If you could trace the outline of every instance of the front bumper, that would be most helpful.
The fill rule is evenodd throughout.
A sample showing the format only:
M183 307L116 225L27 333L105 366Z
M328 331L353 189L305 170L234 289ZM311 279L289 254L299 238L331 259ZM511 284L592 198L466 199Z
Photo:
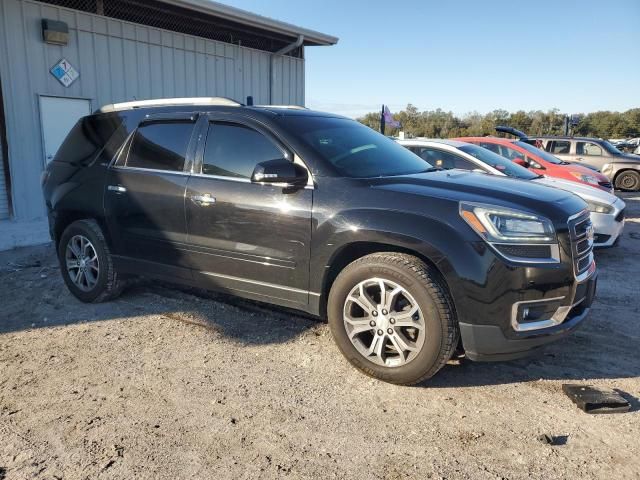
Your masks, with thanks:
M563 299L559 308L567 308L563 315L562 321L558 322L547 319L549 327L532 330L518 331L514 328L509 337L505 335L503 329L495 325L479 325L460 322L460 330L466 355L470 360L481 361L493 361L510 360L526 356L534 352L543 346L558 340L578 328L583 322L588 314L595 295L597 280L597 271L588 278L576 286L569 298ZM539 323L546 320L538 320Z
M600 248L613 246L618 238L621 234L624 228L624 217L625 203L620 198L613 204L614 212L610 214L595 213L591 212L591 220L594 227L595 236L594 241L594 247Z

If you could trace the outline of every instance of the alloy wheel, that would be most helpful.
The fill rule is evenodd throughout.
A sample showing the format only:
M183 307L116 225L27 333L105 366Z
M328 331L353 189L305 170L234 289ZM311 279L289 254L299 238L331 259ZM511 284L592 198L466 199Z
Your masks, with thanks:
M350 292L345 301L343 311L344 326L349 339L360 354L375 364L388 367L402 366L410 362L420 353L425 341L425 323L421 309L410 293L403 287L387 279L371 278L358 283Z
M67 243L65 254L66 267L70 278L76 287L85 292L91 291L97 285L99 274L99 265L98 256L95 247L88 238L82 235L75 235Z

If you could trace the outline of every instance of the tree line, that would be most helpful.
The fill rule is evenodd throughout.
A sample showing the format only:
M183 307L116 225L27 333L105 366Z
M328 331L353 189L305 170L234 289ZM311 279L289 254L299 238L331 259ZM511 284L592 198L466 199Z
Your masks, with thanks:
M495 135L495 127L499 125L514 127L532 136L543 135L562 135L564 131L565 114L556 109L545 112L538 110L526 112L521 110L512 113L498 109L483 115L477 112L468 113L460 118L451 112L440 109L420 112L414 105L408 104L404 110L394 113L394 118L402 123L401 129L410 137L447 138L462 136L474 136ZM574 135L607 138L627 138L640 137L640 107L621 112L601 111L580 115L578 124L571 127L570 133ZM371 112L357 120L377 131L380 126L380 112ZM397 135L398 129L387 127L384 132L388 135Z

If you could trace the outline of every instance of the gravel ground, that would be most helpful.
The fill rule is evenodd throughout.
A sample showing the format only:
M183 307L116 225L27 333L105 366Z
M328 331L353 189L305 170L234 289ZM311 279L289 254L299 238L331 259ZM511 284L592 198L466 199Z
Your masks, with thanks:
M597 253L600 274L598 297L585 327L536 358L496 364L451 361L435 378L418 387L399 387L375 381L357 372L344 360L332 342L327 324L304 316L222 296L142 282L111 303L86 306L70 295L63 284L50 246L0 253L0 479L263 478L546 478L640 478L640 327L638 322L640 279L640 195L624 195L629 208L626 231L619 247ZM630 414L588 415L577 409L561 391L562 383L581 382L620 389L633 404ZM537 439L543 433L557 437L558 445L545 445Z

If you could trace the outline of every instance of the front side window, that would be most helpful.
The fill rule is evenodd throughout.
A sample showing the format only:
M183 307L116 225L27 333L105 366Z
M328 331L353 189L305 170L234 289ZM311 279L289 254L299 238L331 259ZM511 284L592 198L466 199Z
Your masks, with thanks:
M578 155L591 156L603 156L602 148L595 143L587 142L577 142L576 147L576 152Z
M126 163L127 167L143 168L147 169L182 172L183 170L188 147L195 123L188 121L168 121L143 124L139 127L134 135Z
M529 171L528 169L516 164L502 156L482 147L470 144L468 145L459 146L459 150L473 156L482 162L498 170L508 176L518 178L530 180L539 176Z
M541 158L545 161L554 164L562 164L562 160L541 149L524 142L517 141L514 144L525 150L526 150L535 156Z
M285 153L270 140L261 133L251 128L238 124L223 122L211 122L209 126L205 148L202 169L203 174L249 179L258 163L270 160L285 158Z
M436 148L428 147L416 147L417 149L416 153L430 164L436 167L446 169L456 169L472 170L477 168L474 164L465 159L464 159L459 156Z
M558 140L551 142L551 146L549 151L554 154L569 154L570 152L570 141Z

